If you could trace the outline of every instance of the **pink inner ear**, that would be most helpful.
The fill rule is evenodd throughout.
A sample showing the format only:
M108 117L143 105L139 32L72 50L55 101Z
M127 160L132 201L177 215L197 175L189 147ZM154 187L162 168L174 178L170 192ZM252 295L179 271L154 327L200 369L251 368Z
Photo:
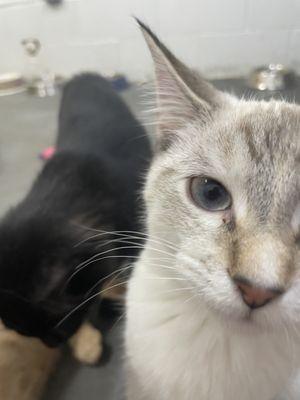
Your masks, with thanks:
M41 152L40 157L41 159L46 161L53 157L54 154L56 150L57 149L53 146L51 146L47 148Z

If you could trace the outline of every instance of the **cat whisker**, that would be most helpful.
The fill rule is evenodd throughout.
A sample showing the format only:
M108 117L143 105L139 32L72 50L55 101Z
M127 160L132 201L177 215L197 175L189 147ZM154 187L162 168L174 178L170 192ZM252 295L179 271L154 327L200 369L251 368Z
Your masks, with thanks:
M139 240L145 242L147 241L149 244L149 242L161 245L162 244L163 244L169 249L173 251L176 251L176 247L172 245L167 242L166 243L162 240L164 239L158 240L154 239L148 236L137 236L133 234L118 234L119 238L112 239L110 240L117 241L122 241L127 239L130 240Z
M2 289L4 288L0 289L0 293L7 294L11 296L19 299L20 300L24 301L28 303L32 302L31 301L29 298L25 297L18 293L12 290L6 289Z
M92 263L92 261L102 256L103 255L115 252L122 250L129 249L140 249L141 247L141 245L134 244L136 245L132 246L121 246L114 248L109 249L98 253L94 255L87 260L79 264L75 267L75 271L79 271L81 270ZM125 258L130 258L130 256L124 255ZM122 257L123 257L123 255L121 255Z
M111 330L115 328L122 320L126 315L126 311L125 310L117 320L116 320L111 328Z
M97 233L98 234L94 236L113 235L117 236L130 235L137 235L148 238L150 237L148 233L140 231L128 230L120 230L110 231L92 228L89 229ZM173 246L174 244L166 239L160 237L156 235L151 235L151 238L154 238L160 242L162 241L163 242L169 244ZM84 241L90 240L89 239L89 238L84 239Z
M58 328L59 327L71 316L77 311L84 306L90 302L90 301L104 293L116 287L122 286L126 284L128 282L126 281L124 282L120 282L112 286L106 288L92 295L88 298L86 299L74 308L63 318L55 325L54 329Z
M145 247L141 244L138 244L134 242L127 242L125 241L124 243L132 244L134 245L126 246L122 246L106 250L106 251L101 252L94 255L89 259L81 263L75 267L75 270L79 271L86 267L88 265L96 258L102 256L102 255L111 253L117 251L129 249L131 250L136 249L142 249ZM149 246L148 245L148 249L150 249L159 253L165 254L169 256L170 256L170 260L172 259L173 255L174 254L165 251L161 249L157 249L153 247ZM132 258L130 257L132 256L128 255L128 259Z
M143 240L143 238L160 244L163 243L167 245L171 250L176 250L176 248L173 243L165 239L155 236L154 235L154 240L152 234L150 238L147 233L136 231L110 231L96 230L98 233L88 238L83 239L82 241L75 245L75 247L88 241L97 238L99 238L106 235L113 235L119 237L127 237L130 239L136 239Z
M91 293L100 283L112 277L112 280L117 279L125 270L132 269L132 265L130 263L130 265L123 268L121 268L106 276L98 280L93 286L87 293L87 295ZM178 273L177 269L173 267L167 266L163 264L154 263L150 263L149 265L155 267L159 267L163 269L172 270ZM186 280L182 278L166 277L152 277L148 279L157 279L157 280L161 279L176 280L180 280L184 281ZM139 258L138 255L137 258Z
M86 295L90 295L101 283L110 278L112 278L112 282L115 280L125 271L132 268L132 267L131 263L130 265L126 266L115 271L107 276L104 277L98 280L89 290L86 294Z
M55 328L58 328L61 324L78 310L89 302L91 301L98 296L114 288L126 285L128 282L128 280L124 280L126 281L119 282L113 285L107 287L90 296L82 302L72 310L62 319L56 324ZM180 281L184 281L186 280L182 278L170 277L146 277L143 279L158 280L167 280ZM169 291L164 291L164 293L180 291L185 290L192 289L192 287L187 288L186 287L182 288L176 288ZM151 264L154 266L163 267L161 268L167 267L162 264ZM88 293L92 290L90 288L90 290Z
M162 290L161 289L160 294L164 295L167 294L175 294L178 292L186 292L191 293L189 292L195 289L195 287L193 286L190 286L186 287L182 287L166 290ZM144 302L142 302L140 303L135 300L136 301L127 300L127 304L131 305L141 305L143 308L144 306ZM195 297L197 296L192 296Z
M196 293L189 298L182 303L185 304L194 299L198 297L199 295L200 294ZM195 289L194 287L193 289Z
M120 272L124 272L127 270L132 268L132 265L128 265L130 266L124 266L116 270L102 278L98 281L98 285L99 284L103 281L108 279L114 275ZM68 279L65 285L63 290L65 290L65 289L70 282L80 271L75 271ZM108 258L126 258L127 260L127 257L123 256L107 256L103 258L105 259ZM99 260L94 260L94 262L98 261Z
M144 277L141 279L146 280L164 280L181 281L185 281L186 283L186 279L182 278L172 277L159 277L161 276L157 277L153 276L154 277ZM163 267L162 265L158 264L155 266Z
M184 287L176 288L165 291L162 292L164 293L171 293L181 291L189 290L193 290L196 289L192 286L188 286L190 287Z
M161 276L157 277L153 276L154 277L144 277L141 279L146 280L155 280L155 281L159 280L163 280L180 281L186 281L186 280L182 278L172 277ZM164 265L158 264L153 264L150 266L155 266L164 268ZM89 290L88 295L92 290L93 288L94 290L96 286L97 287L100 282L98 281L94 286L92 289ZM121 274L117 274L119 275L114 276L112 280L118 279L116 278Z
M101 257L92 259L90 259L90 261L80 269L75 271L68 279L65 285L66 287L72 279L81 271L86 267L91 264L95 262L98 262L105 259L123 259L128 261L128 258L132 259L130 260L135 260L139 259L139 256L133 256L133 255L129 257L124 255L109 255ZM167 262L171 259L167 258L160 258L152 257L148 259L160 261L165 261ZM121 268L113 272L107 276L102 279L104 280L116 273L120 271L124 271L124 267L121 267ZM176 268L169 266L165 268L171 269L177 272ZM128 268L132 268L131 264Z

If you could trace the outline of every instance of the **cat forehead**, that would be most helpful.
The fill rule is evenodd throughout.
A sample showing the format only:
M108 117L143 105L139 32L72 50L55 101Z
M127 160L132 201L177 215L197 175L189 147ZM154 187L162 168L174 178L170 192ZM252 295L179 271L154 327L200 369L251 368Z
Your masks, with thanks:
M262 146L264 145L268 146L272 144L275 146L271 150L276 151L277 146L286 144L292 139L296 143L299 135L300 125L300 106L283 102L273 101L267 102L261 101L261 102L233 100L213 115L211 121L211 125L218 135L222 135L225 141L228 137L233 141L239 136L244 138L246 143L252 140L252 143ZM208 130L210 129L208 123Z
M232 114L232 124L235 124L235 129L244 134L246 139L263 139L257 143L264 144L268 147L273 143L274 145L273 151L276 151L276 145L284 144L292 139L296 143L299 135L300 125L300 108L298 105L275 101L265 102L237 101L233 106L233 112L228 111L228 115Z
M201 158L207 165L212 164L213 167L220 158L224 163L230 163L242 156L243 160L242 165L248 162L249 165L272 162L272 164L288 162L299 164L300 158L300 109L298 105L275 101L265 102L244 101L233 99L226 106L214 113L209 121L204 125L195 118L193 122L188 124L178 136L178 140L175 144L175 153L181 147L181 154Z
M233 196L243 197L248 205L259 217L264 219L271 216L275 220L290 219L299 202L299 182L300 156L299 147L300 119L300 107L296 105L282 102L250 102L237 100L225 109L219 111L212 120L204 127L193 123L186 127L186 131L181 136L171 152L171 158L180 159L177 168L184 176L206 175L218 180L226 186Z
M243 161L242 166L246 161L252 169L254 164L259 167L263 164L272 164L274 168L279 166L282 168L284 164L294 163L298 159L299 149L300 117L300 107L295 105L282 102L251 102L239 101L219 114L214 121L211 134L215 131L216 146L213 147L230 160L238 159L241 154L243 155Z

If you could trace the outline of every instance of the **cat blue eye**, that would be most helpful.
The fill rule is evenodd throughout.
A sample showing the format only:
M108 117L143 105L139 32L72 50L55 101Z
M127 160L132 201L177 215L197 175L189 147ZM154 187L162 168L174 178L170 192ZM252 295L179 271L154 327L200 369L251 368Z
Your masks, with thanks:
M208 211L222 211L227 209L231 207L232 203L231 195L229 193L222 184L215 180L208 177L193 177L190 182L190 194L192 199L196 205Z

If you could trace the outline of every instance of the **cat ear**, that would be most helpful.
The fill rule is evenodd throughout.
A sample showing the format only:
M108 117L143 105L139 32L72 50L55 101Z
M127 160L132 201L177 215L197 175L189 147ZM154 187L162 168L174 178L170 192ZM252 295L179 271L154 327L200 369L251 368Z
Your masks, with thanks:
M222 93L217 90L211 85L177 59L145 24L136 19L141 29L150 50L155 65L156 79L156 87L158 107L159 131L167 137L195 118L204 121L209 118L214 110L219 107L222 102Z

